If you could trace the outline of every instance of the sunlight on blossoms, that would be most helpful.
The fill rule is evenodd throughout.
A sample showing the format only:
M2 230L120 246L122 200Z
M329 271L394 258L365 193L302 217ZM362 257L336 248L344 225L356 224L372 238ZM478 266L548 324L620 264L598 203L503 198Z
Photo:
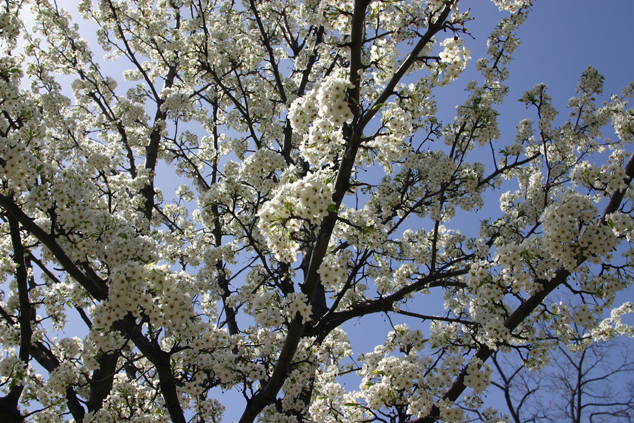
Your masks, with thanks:
M613 385L609 364L624 363L614 374L632 370L632 361L611 347L633 334L631 297L633 242L634 113L630 104L634 82L618 92L586 59L569 86L548 76L576 46L569 42L558 57L523 51L520 36L538 6L558 11L555 2L533 7L531 0L496 0L492 2L344 0L269 1L143 0L25 0L0 3L0 423L234 422L401 423L534 421L538 416L561 422L577 406L579 422L596 413L619 417L634 408L634 395L620 389L609 402L584 403L587 394L558 393L569 374L602 387ZM573 38L583 39L569 23L582 3L568 14L551 12ZM597 358L593 372L583 374L582 357ZM621 14L611 11L611 29L622 31ZM538 41L558 28L540 25ZM592 43L593 61L603 54ZM547 411L538 403L549 394ZM597 21L607 12L595 9Z

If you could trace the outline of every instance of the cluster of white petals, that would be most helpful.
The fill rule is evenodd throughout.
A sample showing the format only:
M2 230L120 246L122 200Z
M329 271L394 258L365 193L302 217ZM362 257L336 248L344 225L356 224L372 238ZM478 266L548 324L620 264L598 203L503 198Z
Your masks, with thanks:
M465 70L471 57L471 53L469 49L464 46L464 41L457 37L452 37L450 38L446 38L441 44L443 51L439 54L440 60L436 67L438 78L436 84L439 86L443 86L449 84L459 77L461 73ZM441 74L443 78L439 78Z
M301 179L288 183L279 185L275 190L271 199L264 204L258 214L258 225L260 230L266 237L267 245L274 253L277 260L290 263L294 262L299 251L299 240L310 232L310 228L318 224L322 218L328 214L329 207L332 203L332 184L328 181L330 174L323 172L316 172Z
M342 125L351 121L354 116L348 103L347 91L350 86L349 82L344 77L329 77L320 83L302 97L298 97L291 105L288 114L289 119L294 130L303 135L303 139L299 149L310 164L315 165L332 162L335 154L343 150L343 138L341 132Z
M596 226L596 217L598 210L590 198L568 191L563 193L560 199L546 208L541 217L545 234L544 241L544 247L566 268L572 270L578 265L579 256L583 251L587 254L603 257L614 248L617 242L617 238L611 228L607 226Z

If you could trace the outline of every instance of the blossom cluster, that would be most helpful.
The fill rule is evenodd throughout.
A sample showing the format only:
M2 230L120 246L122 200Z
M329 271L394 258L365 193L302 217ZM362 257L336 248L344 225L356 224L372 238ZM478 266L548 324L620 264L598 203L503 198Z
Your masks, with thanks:
M544 247L568 269L573 269L578 265L579 255L583 250L588 254L602 257L612 250L616 244L617 240L611 228L602 225L597 227L595 217L597 213L597 209L589 198L570 191L563 193L559 201L554 203L545 209L542 215L542 222L545 234L544 241Z
M256 191L266 195L274 187L274 180L270 177L273 172L283 170L286 166L284 159L281 155L273 151L266 149L260 149L252 155L247 158L243 163L240 170L240 180L252 186Z
M350 83L343 77L331 77L326 79L303 96L296 99L289 108L288 117L294 130L300 134L304 134L300 149L308 162L314 165L320 165L324 163L332 162L335 154L343 149L343 138L341 132L341 128L343 124L351 121L353 117L352 111L348 103L347 93Z
M490 383L490 376L492 372L491 366L485 365L481 371L483 364L481 360L477 359L472 359L467 366L467 373L465 377L465 385L473 389L474 394L482 394Z
M464 46L464 42L461 38L455 37L451 37L445 39L441 44L443 50L439 55L441 61L434 66L436 73L436 85L440 86L444 86L452 82L459 77L461 73L465 70L471 57L471 53L469 49ZM439 78L442 74L442 79Z
M332 183L327 181L330 175L324 172L316 172L294 182L282 184L275 189L273 198L264 204L258 214L259 218L258 225L259 229L267 238L267 244L274 253L277 260L285 262L294 262L300 245L297 241L309 235L310 227L317 225L324 216L328 214L329 207L332 203Z

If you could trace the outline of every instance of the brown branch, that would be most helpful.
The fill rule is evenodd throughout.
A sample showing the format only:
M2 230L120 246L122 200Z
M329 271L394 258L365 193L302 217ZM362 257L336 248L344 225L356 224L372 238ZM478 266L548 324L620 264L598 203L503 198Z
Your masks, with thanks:
M350 62L349 66L350 72L350 83L355 87L349 91L349 100L353 107L353 111L355 115L355 121L360 117L361 111L359 104L360 89L361 77L360 72L364 68L361 60L365 35L365 13L370 0L355 0L354 4L354 8L351 25L350 45Z
M427 315L401 310L395 312L399 314L424 320L438 321L442 321L455 323L459 323L465 325L475 325L475 322L463 320L459 318L444 317L440 316Z
M20 233L19 223L15 216L9 215L8 219L13 251L13 259L16 266L16 272L15 277L17 285L20 311L18 321L20 328L20 343L19 358L24 364L28 364L30 357L30 349L32 338L32 330L31 323L32 309L29 297L28 278L28 271L26 262L24 249Z
M256 20L261 37L261 41L265 48L269 57L269 62L271 65L278 90L282 102L287 103L287 98L281 76L276 60L273 48L272 49L270 36L268 35L258 12L257 6L255 0L250 0L250 7Z
M375 313L390 312L394 310L394 304L405 298L409 294L424 288L443 286L448 285L444 280L467 274L469 269L460 269L441 273L437 273L421 277L415 282L388 296L360 304L349 310L329 313L318 324L310 335L322 339L335 329L347 321L351 319Z
M102 408L103 402L110 393L113 384L116 367L119 356L119 352L110 352L106 353L102 352L98 360L99 368L93 372L90 382L90 394L87 405L89 411L96 411Z
M159 377L159 383L160 391L164 399L166 407L170 416L172 423L187 423L179 401L179 397L176 387L176 380L172 371L171 362L171 353L163 351L157 342L148 340L143 334L140 327L136 323L135 319L130 313L122 319L113 324L117 330L129 337L142 354L155 366Z
M22 211L18 205L10 198L0 194L0 207L4 208L9 214L17 219L24 229L44 244L62 266L66 272L76 280L94 299L102 301L108 299L108 288L104 280L100 278L92 271L92 276L88 276L83 272L79 268L70 258L63 249L57 242L53 236L47 233Z
M161 124L166 120L167 112L160 109L165 100L161 98L149 76L137 59L126 37L120 24L115 28L117 29L126 49L125 51L121 50L132 61L143 76L149 88L152 92L157 106L152 132L150 133L148 145L146 147L146 155L145 168L151 171L149 176L150 180L140 192L145 197L144 212L149 224L152 218L154 207L155 190L154 189L154 173L158 159L158 153L163 125ZM165 77L164 88L171 88L177 75L178 57L178 52L174 52L176 57L175 63L168 65L168 71ZM108 3L116 21L120 22L117 13L117 9L110 0ZM180 21L177 15L177 21L176 28L180 27Z
M13 250L13 260L16 266L15 278L17 283L20 311L18 319L20 330L20 346L18 356L21 362L26 366L30 360L30 353L32 337L31 316L31 306L29 298L28 285L27 281L28 275L18 220L13 216L9 214L8 218L10 234ZM6 396L0 399L0 401L6 402L6 410L11 410L12 417L19 421L20 413L18 407L19 398L24 390L24 385L20 383L15 383L11 388Z
M445 22L453 7L454 1L448 1L446 5L436 21L430 24L427 30L410 53L406 59L392 77L381 94L370 108L361 119L361 126L363 127L368 124L382 106L393 93L393 90L407 72L414 64L419 59L418 55L422 52L424 48L441 29L445 26Z

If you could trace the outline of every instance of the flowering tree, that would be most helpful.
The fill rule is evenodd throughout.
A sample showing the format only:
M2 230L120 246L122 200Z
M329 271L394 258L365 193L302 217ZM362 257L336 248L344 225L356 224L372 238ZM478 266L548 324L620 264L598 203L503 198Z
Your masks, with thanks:
M468 84L470 95L450 124L437 120L433 93L458 78L471 57L463 38L470 15L455 0L399 1L268 1L192 0L80 1L78 11L97 26L97 41L118 64L125 62L123 89L96 58L67 13L48 0L5 0L1 5L0 120L0 264L4 294L0 308L1 376L0 420L50 422L72 419L76 422L219 422L224 409L219 400L224 391L236 390L244 399L240 422L358 421L425 422L462 420L462 407L477 408L493 371L487 362L494 352L523 351L530 367L543 366L554 345L607 339L631 330L619 320L632 306L615 304L615 297L631 279L629 242L633 227L630 183L634 167L624 148L634 139L634 118L627 106L634 84L600 107L593 100L602 90L602 77L591 67L581 77L568 122L554 127L555 112L543 83L526 93L522 99L534 120L522 120L513 143L498 143L497 108L506 95L507 64L518 42L513 30L525 20L529 0L493 0L507 14L489 38L488 57L477 62L483 81ZM398 323L380 345L356 359L342 324L379 313L430 323L418 330ZM473 212L483 206L483 193L500 198L501 218L482 222L478 236L468 237L452 227L456 211ZM173 199L158 187L172 177L184 180ZM362 380L358 390L346 391L341 378L355 370ZM570 296L571 308L553 302L548 297L556 288ZM503 179L516 181L517 191L498 195ZM477 150L487 151L495 159L487 166L475 160ZM79 337L65 337L61 331L71 318ZM600 129L611 123L619 138L603 139ZM587 328L583 340L574 336L573 323ZM429 313L429 304L441 301L445 313ZM28 6L34 23L25 27L21 20ZM62 81L71 81L72 97L65 96Z

